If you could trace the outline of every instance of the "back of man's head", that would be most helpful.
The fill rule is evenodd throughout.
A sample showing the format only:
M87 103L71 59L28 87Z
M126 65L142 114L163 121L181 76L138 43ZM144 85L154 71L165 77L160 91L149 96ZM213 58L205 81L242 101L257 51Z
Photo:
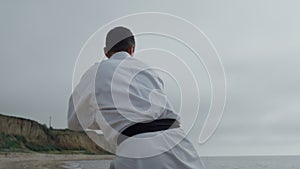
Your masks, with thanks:
M121 27L116 27L111 30L107 33L106 40L106 45L105 50L106 56L110 57L112 55L117 52L124 51L129 53L130 55L131 53L130 48L132 48L132 46L134 50L135 42L135 40L133 35L131 31L127 28L123 27L119 26Z

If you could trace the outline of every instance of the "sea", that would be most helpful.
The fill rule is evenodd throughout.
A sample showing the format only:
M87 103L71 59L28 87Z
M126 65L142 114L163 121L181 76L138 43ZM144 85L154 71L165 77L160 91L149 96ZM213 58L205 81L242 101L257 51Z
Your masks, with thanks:
M300 156L243 156L239 157L202 157L203 163L206 169L300 169ZM63 167L70 169L109 169L109 167L111 160L87 160L83 161L72 161L64 162Z

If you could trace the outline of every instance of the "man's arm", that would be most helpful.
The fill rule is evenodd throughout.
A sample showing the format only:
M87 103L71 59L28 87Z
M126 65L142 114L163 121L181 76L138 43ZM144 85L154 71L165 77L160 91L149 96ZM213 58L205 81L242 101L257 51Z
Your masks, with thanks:
M74 107L73 96L71 95L69 100L68 117L68 128L72 130L78 131L82 131L85 129L83 129L81 124L79 120L76 112ZM88 129L99 130L100 130L100 128L98 124L96 123L95 119L93 119L93 123L88 127ZM87 112L87 116L89 115ZM87 118L89 118L88 116Z
M72 130L79 131L83 131L83 129L78 119L77 115L75 111L73 100L72 94L69 99L68 115L67 120L68 118L68 128Z

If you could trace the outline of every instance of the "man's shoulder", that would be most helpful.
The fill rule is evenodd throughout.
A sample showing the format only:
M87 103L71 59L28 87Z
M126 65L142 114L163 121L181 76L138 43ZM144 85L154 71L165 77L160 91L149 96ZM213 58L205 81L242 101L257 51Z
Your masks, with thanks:
M96 72L97 74L98 69L101 67L109 65L111 63L107 60L102 60L102 61L94 63L94 64L87 69L83 76L87 76L92 74L93 76Z
M91 65L85 73L84 76L92 73L92 74L96 72L97 69L101 63L102 62L98 62L94 63L92 66Z
M96 73L99 66L100 62L97 62L95 63L86 70L84 74L83 74L81 78L80 83L87 81L91 78L95 76Z

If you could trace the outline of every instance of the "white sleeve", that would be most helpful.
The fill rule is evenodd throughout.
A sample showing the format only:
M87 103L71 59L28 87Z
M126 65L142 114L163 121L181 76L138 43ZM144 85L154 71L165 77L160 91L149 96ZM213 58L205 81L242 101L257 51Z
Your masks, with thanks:
M80 81L80 82L75 88L69 100L68 117L68 128L72 130L82 131L83 130L88 128L91 129L101 129L95 121L96 109L96 107L93 98L93 94L94 90L93 85L95 83L92 83L94 79L95 73L97 70L97 64L95 64L83 75Z
M68 115L67 120L68 118L68 128L72 130L80 131L84 130L82 128L82 126L81 126L76 113L75 110L73 100L72 94L69 99Z
M72 130L78 131L82 131L85 129L101 130L98 124L96 122L95 116L95 112L90 109L89 103L90 102L89 97L86 97L84 102L87 102L85 103L78 103L76 111L73 96L72 94L69 101L68 116L68 128ZM77 110L77 114L76 112Z

